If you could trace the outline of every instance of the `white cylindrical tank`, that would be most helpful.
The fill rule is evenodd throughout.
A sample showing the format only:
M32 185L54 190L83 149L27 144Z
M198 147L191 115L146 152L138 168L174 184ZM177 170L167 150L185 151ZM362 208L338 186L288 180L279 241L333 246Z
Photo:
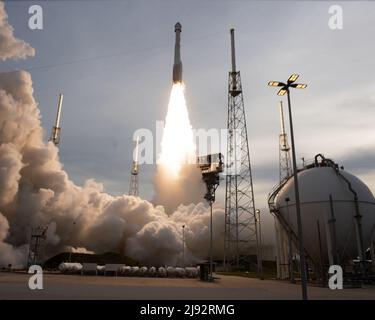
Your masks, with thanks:
M157 269L154 267L150 267L149 270L149 275L151 276L155 276L157 272Z
M139 273L140 268L138 266L134 266L132 267L131 267L130 271L130 275L135 276L137 276Z
M144 266L139 269L139 274L142 276L147 276L148 272L148 268Z
M58 268L62 273L71 273L78 272L82 270L82 264L80 263L72 263L64 262L60 264Z
M348 180L358 197L359 212L363 219L361 219L364 249L370 247L370 238L375 226L375 200L373 194L363 182L352 174L340 169L339 174L331 166L316 166L298 172L304 246L311 258L318 262L322 259L325 264L332 263L332 249L336 245L338 255L341 260L358 258L358 251L354 216L356 215L354 196L350 190L347 182L342 178L340 174ZM296 215L294 181L292 176L279 191L275 198L276 217L279 213L284 220L289 224L294 233L298 234ZM335 221L333 220L329 197L332 196L333 209ZM318 235L318 223L320 231L320 239Z
M159 267L158 270L158 276L161 277L165 277L167 276L167 272L166 268L162 267Z

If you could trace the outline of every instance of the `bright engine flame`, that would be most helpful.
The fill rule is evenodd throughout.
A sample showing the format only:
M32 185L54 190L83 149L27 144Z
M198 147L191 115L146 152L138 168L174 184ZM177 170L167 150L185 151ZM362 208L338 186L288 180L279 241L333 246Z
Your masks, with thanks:
M181 83L175 83L172 88L168 108L163 135L161 145L161 154L159 160L159 164L163 166L174 178L178 178L181 168L184 164L191 163L195 155L195 149L193 131L190 122L184 94L184 85Z

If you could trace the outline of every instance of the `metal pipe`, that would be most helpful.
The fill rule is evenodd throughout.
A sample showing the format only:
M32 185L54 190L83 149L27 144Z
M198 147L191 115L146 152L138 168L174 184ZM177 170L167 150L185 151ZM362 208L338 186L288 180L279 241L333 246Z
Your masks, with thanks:
M212 211L212 201L210 201L210 281L213 281L213 245L213 234Z
M281 264L280 259L281 254L280 251L280 245L279 228L279 224L278 220L276 216L274 216L274 221L276 237L276 259L277 275L277 279L281 279L281 272L280 268Z
M324 287L326 282L325 280L324 263L323 256L322 245L321 236L319 220L317 220L317 229L319 245L320 261L320 271L321 275L322 285Z
M371 233L370 242L371 240L370 247L370 255L373 267L374 265L375 267L375 223L374 225Z
M292 248L292 230L290 222L289 207L289 198L287 198L285 199L287 207L288 225L288 234L289 252L289 274L290 282L293 283L295 282L294 279L293 265Z
M231 56L232 68L232 72L234 73L236 72L236 68L235 53L235 47L234 32L234 28L230 29L231 39Z
M260 210L256 210L256 213L258 213L258 217L259 235L259 254L258 261L257 261L259 266L258 267L258 271L259 275L258 275L261 280L263 280L263 265L262 260L263 262L262 255L263 254L262 247L262 238L261 223L260 214Z
M185 225L182 226L183 232L183 266L185 266Z
M279 101L279 104L280 118L281 134L284 135L285 133L284 115L283 110L283 106L282 101Z
M330 193L329 197L330 205L331 217L328 221L330 229L331 238L332 248L332 253L331 251L333 263L335 265L339 264L339 258L337 248L336 228L336 224L335 226L336 221L334 213L334 209L332 196Z
M135 154L135 162L139 163L138 162L139 150L139 138L137 135L136 139L136 143Z
M355 219L355 228L357 244L359 259L363 270L364 272L364 268L363 264L365 261L365 251L363 241L362 224L361 222L362 216L360 213L357 193L353 188L349 180L337 170L336 171L338 174L348 185L349 190L353 193L354 197L355 213L354 217Z

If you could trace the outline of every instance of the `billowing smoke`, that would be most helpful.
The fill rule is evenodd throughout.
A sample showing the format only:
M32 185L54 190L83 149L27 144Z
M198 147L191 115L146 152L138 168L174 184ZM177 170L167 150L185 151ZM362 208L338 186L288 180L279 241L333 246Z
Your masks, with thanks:
M181 171L178 179L171 178L171 175L168 169L161 166L158 166L156 175L154 180L155 190L155 196L153 201L154 203L163 205L168 213L171 213L178 208L181 204L188 205L192 203L198 203L203 201L203 197L205 193L205 185L203 184L200 170L194 165L190 165L186 164L181 167Z
M0 267L5 265L22 266L26 263L31 227L48 225L46 252L47 256L75 248L81 252L98 252L113 251L122 253L146 264L181 264L182 240L182 225L185 225L186 243L186 255L185 260L191 263L197 260L208 256L209 223L209 211L207 206L201 203L180 206L167 214L163 206L156 206L145 200L131 196L113 196L104 192L102 184L89 180L82 186L75 185L69 178L59 161L58 150L52 142L44 143L38 106L33 97L32 78L25 70L0 74ZM12 29L7 23L3 4L0 2L0 11L3 26L0 30L1 37L8 41L4 46L4 40L0 41L0 55L1 59L25 57L34 53L28 45L13 38ZM222 209L214 207L215 242L218 256L223 246L223 229L224 214Z
M87 180L83 187L76 186L69 178L59 161L58 150L51 142L43 143L38 108L33 96L32 81L29 73L22 71L0 74L0 190L1 232L0 263L20 264L26 261L24 246L29 243L30 228L39 225L49 225L47 236L47 251L50 255L63 250L68 246L83 247L87 250L97 252L114 251L123 253L147 264L181 264L182 238L182 225L185 224L187 253L186 257L191 261L207 257L209 212L207 206L202 204L182 206L168 216L162 206L156 206L142 199L126 195L114 197L104 192L102 185L92 180ZM217 207L214 211L215 224L220 231L216 232L218 244L222 243L222 232L223 211Z
M4 3L0 0L0 60L5 61L3 60L10 59L17 59L21 58L23 59L29 56L35 56L35 50L27 43L14 37L13 33L13 29L11 25L9 25L8 21L8 17L6 13Z

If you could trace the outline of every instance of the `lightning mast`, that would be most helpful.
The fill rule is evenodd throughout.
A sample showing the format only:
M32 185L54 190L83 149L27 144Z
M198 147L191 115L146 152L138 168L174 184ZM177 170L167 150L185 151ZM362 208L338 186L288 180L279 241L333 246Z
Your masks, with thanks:
M138 153L139 153L138 148L139 141L138 136L135 141L135 148L133 156L133 160L131 172L131 179L129 189L129 195L135 196L139 196L139 185L138 176L139 172Z
M224 266L226 269L243 267L250 262L250 256L255 253L257 257L257 270L260 275L262 273L260 260L258 234L258 229L255 206L248 139L244 105L240 72L236 70L234 35L234 29L231 29L231 49L232 69L229 73L228 88L228 118L227 127L228 131L227 146L226 183L225 212L225 225Z
M57 114L55 122L55 125L53 126L51 135L50 140L51 141L57 146L59 145L60 141L60 136L61 130L60 126L61 112L63 98L63 94L60 94L59 96L59 100L58 105Z
M279 103L280 118L281 132L279 136L279 182L281 183L292 175L290 152L290 148L288 142L287 135L285 131L284 117L283 110L283 105L281 100Z

